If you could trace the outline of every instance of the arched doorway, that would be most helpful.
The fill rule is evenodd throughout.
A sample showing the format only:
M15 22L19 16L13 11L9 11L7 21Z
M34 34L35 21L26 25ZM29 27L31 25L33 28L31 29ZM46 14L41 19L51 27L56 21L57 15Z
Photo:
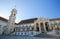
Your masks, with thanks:
M46 30L48 31L49 30L49 26L48 22L45 22Z
M44 31L44 27L43 23L40 23L41 29L43 31Z
M36 23L36 31L39 31L39 25L40 24Z

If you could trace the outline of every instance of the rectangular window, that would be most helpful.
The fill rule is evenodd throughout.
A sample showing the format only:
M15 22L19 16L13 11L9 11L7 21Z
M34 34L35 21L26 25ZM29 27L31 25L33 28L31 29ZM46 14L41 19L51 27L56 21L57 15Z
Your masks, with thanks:
M0 27L1 29L1 24Z

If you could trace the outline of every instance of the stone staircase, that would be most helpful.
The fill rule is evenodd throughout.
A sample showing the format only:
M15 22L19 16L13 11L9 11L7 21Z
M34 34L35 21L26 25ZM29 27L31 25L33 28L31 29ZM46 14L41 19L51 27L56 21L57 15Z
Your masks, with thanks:
M51 37L55 37L57 36L53 36L46 33L40 33L40 34L33 36L36 37L45 37L50 38Z
M36 37L24 36L25 37L21 36L0 36L0 39L60 39L58 38L48 38L40 37Z
M60 36L60 31L58 29L57 31L53 31L46 33L53 36Z

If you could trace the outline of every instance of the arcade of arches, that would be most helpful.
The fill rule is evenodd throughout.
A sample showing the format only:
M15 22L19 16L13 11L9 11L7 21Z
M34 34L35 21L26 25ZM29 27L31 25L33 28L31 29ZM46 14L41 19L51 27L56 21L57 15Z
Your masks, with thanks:
M40 23L36 23L35 30L38 31L45 32L43 31L48 31L49 29L49 22L44 22L46 23L42 22Z
M41 18L39 19L34 22L35 24L35 29L36 31L45 32L50 30L51 29L50 22L49 20L44 18Z

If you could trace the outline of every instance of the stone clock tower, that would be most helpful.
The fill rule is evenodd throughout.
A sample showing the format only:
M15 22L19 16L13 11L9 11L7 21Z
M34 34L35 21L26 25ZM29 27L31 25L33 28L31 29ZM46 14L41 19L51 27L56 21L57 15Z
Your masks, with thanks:
M9 34L14 31L14 26L16 17L17 11L14 7L11 12L11 15L9 17L8 23L6 27L5 34Z

